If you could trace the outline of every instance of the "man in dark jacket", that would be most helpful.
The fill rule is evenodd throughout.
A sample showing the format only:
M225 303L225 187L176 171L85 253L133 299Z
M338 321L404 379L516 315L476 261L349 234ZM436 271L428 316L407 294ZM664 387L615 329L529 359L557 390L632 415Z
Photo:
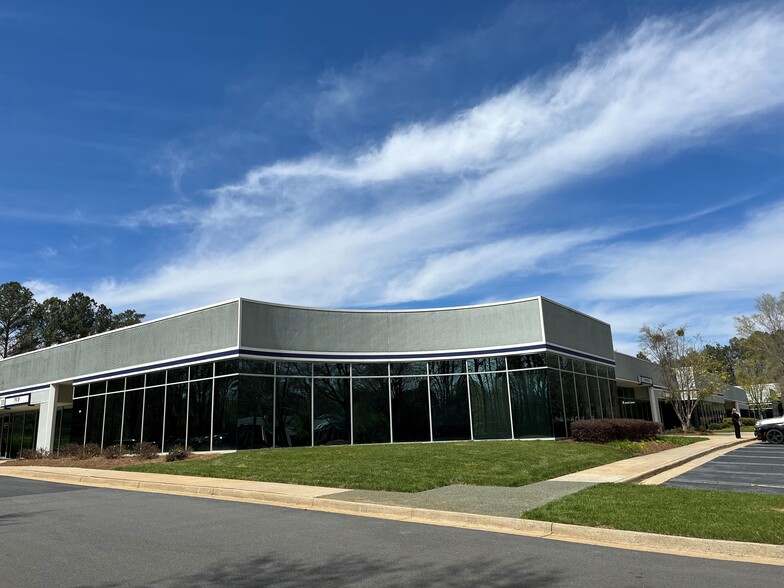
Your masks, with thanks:
M735 431L736 438L741 438L740 425L740 415L735 407L731 412L731 417Z

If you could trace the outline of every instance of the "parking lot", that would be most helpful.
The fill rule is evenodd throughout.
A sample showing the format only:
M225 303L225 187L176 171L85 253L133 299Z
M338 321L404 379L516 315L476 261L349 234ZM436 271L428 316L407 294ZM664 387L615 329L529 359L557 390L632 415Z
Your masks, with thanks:
M784 494L784 445L773 445L761 442L755 442L740 447L667 482L662 485L694 489L706 489L769 494Z

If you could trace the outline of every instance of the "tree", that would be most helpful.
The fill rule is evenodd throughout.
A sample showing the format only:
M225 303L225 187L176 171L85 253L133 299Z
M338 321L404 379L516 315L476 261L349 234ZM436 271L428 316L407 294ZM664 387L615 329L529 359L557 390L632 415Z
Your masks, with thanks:
M780 382L784 379L784 290L777 298L769 294L763 294L756 300L755 307L758 312L749 316L736 317L735 323L738 333L747 340L749 348L767 362L770 370L771 379Z
M640 342L643 353L656 363L665 388L663 393L665 401L671 404L679 420L684 431L689 429L693 412L704 399L713 394L721 384L720 378L711 371L715 363L709 355L702 352L702 346L699 336L687 337L685 327L674 329L660 325L653 327L645 325L640 330Z
M755 350L754 339L763 333L755 333L751 338L741 340L747 348L735 364L736 383L745 390L750 407L755 407L758 416L762 416L762 405L770 401L768 389L772 380L769 363Z
M32 320L32 316L36 303L32 292L18 282L8 282L0 286L0 357L6 357L15 353L20 338L29 327Z

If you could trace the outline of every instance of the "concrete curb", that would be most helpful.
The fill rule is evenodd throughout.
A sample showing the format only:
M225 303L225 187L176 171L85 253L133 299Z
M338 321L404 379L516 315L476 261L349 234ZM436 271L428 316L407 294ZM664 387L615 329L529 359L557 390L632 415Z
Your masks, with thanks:
M738 561L761 564L784 566L784 546L776 545L702 539L626 531L466 513L354 502L309 496L297 496L230 486L232 481L222 480L221 487L177 482L178 476L156 474L154 480L130 479L103 471L94 475L62 471L56 472L7 467L0 468L0 475L88 486L247 502L276 506L408 522L486 531L642 551L693 557Z

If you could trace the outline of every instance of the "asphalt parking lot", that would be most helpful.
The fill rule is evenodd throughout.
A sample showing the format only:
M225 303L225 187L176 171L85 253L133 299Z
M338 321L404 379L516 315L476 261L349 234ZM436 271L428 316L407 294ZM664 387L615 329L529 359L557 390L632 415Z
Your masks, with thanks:
M693 489L708 489L738 492L773 494L784 494L784 445L773 445L762 442L755 442L740 447L671 480L662 485Z

